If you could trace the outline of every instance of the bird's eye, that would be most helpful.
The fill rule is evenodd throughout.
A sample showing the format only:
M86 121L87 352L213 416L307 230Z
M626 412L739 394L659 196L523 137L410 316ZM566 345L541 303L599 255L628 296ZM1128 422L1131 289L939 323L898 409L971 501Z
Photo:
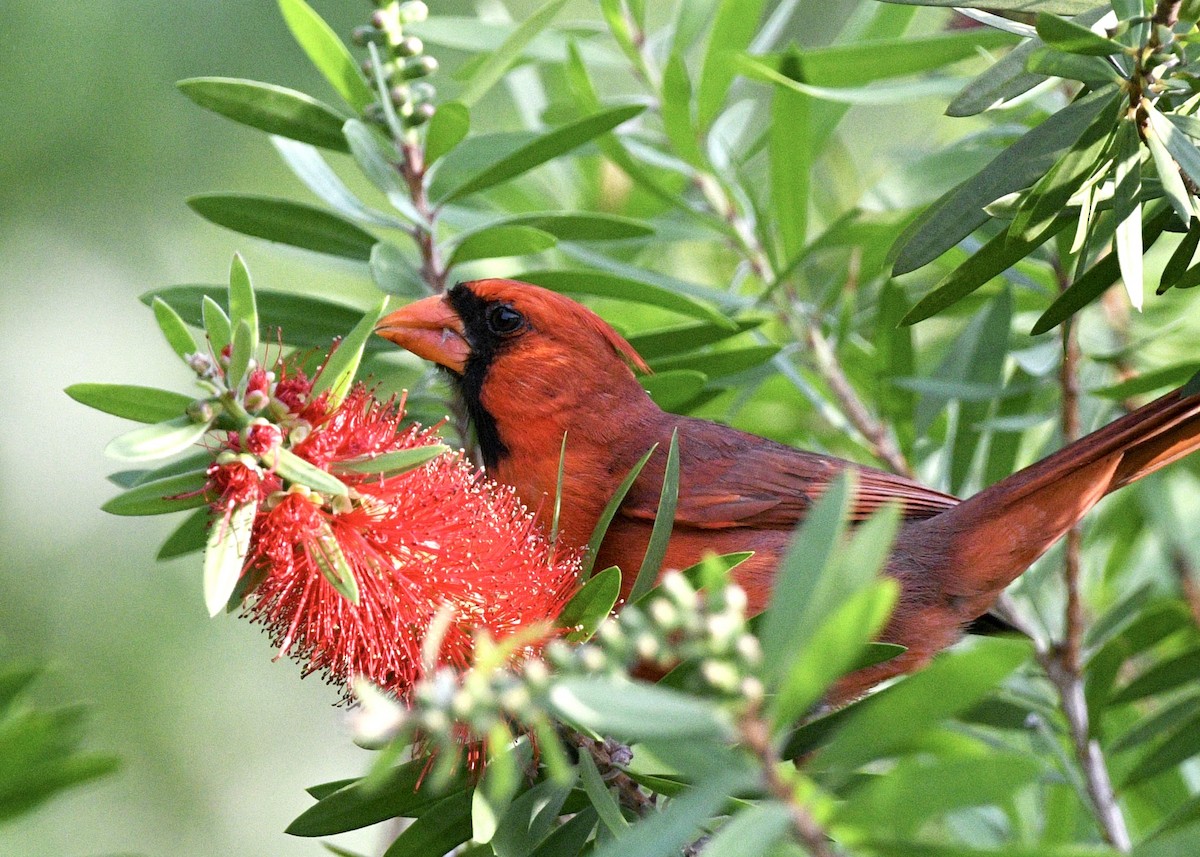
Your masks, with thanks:
M503 335L512 334L521 328L525 323L524 317L510 306L506 304L498 304L491 307L487 314L487 321L489 329L496 334Z

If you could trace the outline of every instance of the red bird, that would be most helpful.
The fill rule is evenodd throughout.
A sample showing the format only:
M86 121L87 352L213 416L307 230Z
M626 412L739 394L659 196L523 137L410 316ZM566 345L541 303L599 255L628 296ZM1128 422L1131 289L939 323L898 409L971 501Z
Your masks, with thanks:
M680 464L679 499L664 568L686 568L706 552L754 551L753 557L732 571L756 614L768 605L774 573L795 528L831 481L848 467L857 473L852 519L863 520L890 500L902 503L903 522L885 569L902 584L899 602L881 639L908 647L902 656L850 676L833 692L834 699L852 698L882 679L917 668L958 638L965 625L985 613L1001 592L1105 495L1146 475L1200 447L1200 396L1166 395L964 501L887 472L787 446L716 423L665 412L652 402L630 368L649 369L627 342L592 311L554 292L516 281L489 279L460 284L444 295L419 300L385 317L376 328L379 335L450 370L474 426L485 466L492 476L513 486L527 505L536 509L555 495L563 433L567 436L560 531L567 543L585 545L610 495L653 442L660 446L633 486L599 550L597 567L638 568L651 533L671 434L677 429Z

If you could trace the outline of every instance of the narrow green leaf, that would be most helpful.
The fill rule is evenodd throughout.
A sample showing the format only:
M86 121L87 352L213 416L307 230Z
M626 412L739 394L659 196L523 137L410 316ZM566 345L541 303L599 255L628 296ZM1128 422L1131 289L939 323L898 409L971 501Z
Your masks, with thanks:
M557 271L539 270L524 272L518 275L518 279L556 291L571 294L587 294L602 297L609 297L632 302L656 306L684 315L709 321L732 330L736 330L735 324L719 311L703 301L656 285L601 271L589 270Z
M591 811L583 795L573 788L578 778L576 766L570 766L568 770L568 777L560 783L550 779L536 784L518 796L500 821L499 826L490 844L497 857L527 857L533 845L548 835L557 823L559 816L572 811Z
M466 105L456 100L437 105L436 112L428 124L425 142L425 162L428 167L457 146L467 135L470 125L469 113Z
M401 178L397 164L398 160L394 144L384 138L378 130L359 120L351 119L343 127L343 134L349 145L353 157L363 173L388 199L394 209L411 222L432 231L428 220L415 206L408 186Z
M792 809L786 805L773 800L757 803L733 815L705 845L706 852L712 857L756 857L776 853L773 849L787 834L792 822Z
M64 392L74 400L91 408L120 417L144 423L156 423L183 415L194 400L190 397L174 392L144 386L96 383L79 383L66 388Z
M783 87L775 87L772 93L771 124L768 133L768 150L771 192L771 209L775 222L782 259L792 260L803 250L807 239L811 183L811 166L816 154L810 132L817 113L811 96Z
M1180 174L1180 166L1165 146L1160 134L1160 124L1167 124L1153 107L1149 108L1150 122L1144 129L1144 139L1150 151L1164 193L1180 221L1189 226L1195 214L1193 203ZM1194 152L1194 146L1187 144ZM1156 114L1160 121L1155 120Z
M1044 12L1068 16L1079 15L1095 8L1097 4L1092 0L978 0L964 3L959 0L881 0L887 3L935 7L963 7L971 9L977 8L1018 13Z
M472 837L471 822L472 792L468 790L451 794L430 807L397 837L384 853L384 857L427 857L449 853Z
M428 783L426 775L429 761L427 757L420 757L391 769L373 788L366 780L344 780L329 784L317 797L319 801L295 819L286 830L289 835L304 837L328 836L365 827L396 817L417 817L427 814L430 808L445 798L445 794L435 793ZM447 789L460 791L466 783L461 774Z
M1141 147L1136 127L1131 119L1121 120L1116 133L1116 154L1114 160L1114 217L1117 222L1114 241L1120 272L1132 305L1140 310L1143 303L1143 267L1141 183L1140 168Z
M599 213L547 212L511 216L490 225L515 224L530 226L546 232L563 241L601 241L634 239L648 237L654 234L654 228L645 222L622 216Z
M243 572L244 563L249 550L251 534L258 506L256 500L235 505L228 516L213 520L209 533L204 562L203 583L205 602L210 616L214 617L224 609Z
M695 167L703 169L706 162L699 141L698 131L693 120L692 107L692 90L686 65L681 54L673 53L669 59L663 71L661 112L664 129L675 153L685 161Z
M569 629L565 639L571 643L582 643L591 638L600 624L611 612L620 594L621 582L621 570L613 566L594 575L581 586L566 604L555 621L557 627Z
M599 818L612 834L619 835L629 828L629 823L621 813L621 809L602 778L590 753L583 749L579 755L580 781L592 806L596 811Z
M576 857L581 854L598 823L598 815L593 808L587 807L553 830L545 837L529 855L529 857Z
M346 470L359 473L378 474L388 478L410 471L449 451L449 447L441 443L428 445L381 454L364 459L339 461L336 465L337 470Z
M199 508L179 525L164 542L157 553L155 558L160 561L172 559L198 551L205 547L211 514L209 508Z
M1028 72L1026 68L1030 55L1044 46L1044 42L1036 38L1031 38L1016 46L985 72L972 79L950 103L945 111L947 116L963 117L976 115L1005 102L1018 97L1046 79L1043 75Z
M315 194L338 213L359 224L394 229L406 229L405 221L370 207L351 191L325 160L317 149L310 145L272 136L271 142L292 172Z
M963 379L967 384L1002 386L1013 311L1012 292L1006 287L989 305L986 312L976 317L970 329L972 340L969 347L958 354L958 359L963 361ZM966 487L983 434L982 424L994 407L993 401L960 401L958 418L953 439L950 467L950 492L960 492Z
M821 696L831 684L854 666L864 648L882 629L890 615L899 593L898 585L894 579L883 579L853 594L830 614L809 635L802 649L793 656L787 674L780 684L772 705L771 719L775 729L785 728L800 719Z
M256 290L256 300L262 327L280 335L284 343L304 348L327 349L331 341L341 336L361 320L363 310L321 298L280 291ZM174 306L187 323L199 327L203 326L201 304L204 297L214 299L225 296L226 287L213 284L184 284L156 289L142 295L140 299L146 304L159 299ZM390 346L384 339L368 340L367 351L378 351Z
M962 264L936 284L933 289L916 303L901 320L901 325L911 325L930 318L973 293L1027 256L1068 225L1069 219L1061 218L1048 224L1044 231L1028 239L1013 237L1007 228L970 255Z
M384 298L373 310L367 312L330 354L321 371L313 380L311 396L315 397L328 390L330 406L334 407L343 400L351 388L367 342L374 331L375 325L382 316L388 300Z
M1185 273L1191 266L1197 250L1200 245L1200 218L1192 222L1187 232L1174 251L1164 267L1157 293L1161 294L1181 281Z
M164 301L156 297L152 302L152 306L157 323L168 343L179 357L186 359L188 355L199 352L199 347L195 339L178 313Z
M696 400L704 391L709 377L698 370L680 369L659 372L639 378L640 382L655 404L664 411L678 412Z
M315 491L336 496L345 496L348 492L348 487L335 476L321 469L283 447L276 448L262 456L263 463L288 482L303 485Z
M372 280L383 293L412 299L423 296L428 293L420 272L402 251L393 244L380 241L372 250L369 266Z
M972 706L1030 657L1030 648L1027 641L997 637L981 638L970 638L972 645L940 656L929 667L870 697L862 704L854 707L832 741L820 751L820 765L847 771L872 760L885 757L912 745L924 732L944 719Z
M560 445L560 453L556 478L555 492L549 540L552 547L557 545L559 532L566 461L567 438L568 432L564 429L562 441Z
M1122 790L1141 783L1177 766L1200 753L1200 712L1197 712L1188 720L1176 728L1141 759L1126 776L1121 786Z
M600 136L643 112L644 105L626 105L607 109L555 129L537 138L508 155L489 165L443 195L437 204L442 205L470 194L474 194L522 174L548 161L567 153Z
M636 600L651 589L656 581L664 559L673 527L679 487L679 455L677 429L672 434L668 450L659 502L651 534L643 560L629 596L631 600Z
M854 480L851 470L847 469L834 480L813 507L794 537L778 573L769 606L762 619L760 638L763 649L763 673L773 685L781 678L796 648L792 644L793 637L804 629L802 622L820 577L841 538L853 491Z
M132 488L104 503L101 508L110 514L136 516L164 514L191 509L206 505L208 501L204 491L208 477L203 469L143 483Z
M487 740L488 754L487 763L479 783L472 794L472 841L482 843L489 843L497 831L498 823L510 805L521 780L521 773L517 766L527 766L530 760L526 758L517 761L522 749L528 749L528 741L524 739L519 746L514 747L511 734L503 722L496 722L489 731ZM525 752L524 757L530 757L531 753Z
M139 428L115 438L105 449L107 455L122 461L137 462L164 458L183 451L199 441L212 425L207 422L194 422L185 415Z
M656 442L631 469L607 503L599 518L588 543L580 574L580 581L586 581L590 578L598 551L607 531L608 527L632 485L658 446Z
M581 677L561 679L552 685L548 693L548 706L558 716L576 725L629 742L654 739L719 739L727 734L728 728L722 714L714 704L696 697L654 685L614 678Z
M449 267L481 259L502 258L535 254L554 247L557 242L554 236L540 229L523 225L499 225L466 234L450 252Z
M511 67L521 59L523 49L537 35L546 28L566 4L566 0L549 0L532 13L476 68L457 99L468 107L474 106L503 76Z
M778 345L751 345L738 348L726 348L703 353L679 355L657 359L651 364L655 372L688 369L701 372L708 377L723 377L754 369L768 362L782 350Z
M700 128L707 128L717 116L736 75L738 56L747 48L757 29L764 5L763 0L720 0L707 43L697 91L697 117Z
M341 129L345 118L332 108L302 92L258 81L216 77L198 77L180 81L176 84L181 91L197 104L235 121L266 132L331 150L348 151Z
M627 335L626 339L644 359L651 360L686 352L727 339L740 333L755 329L764 323L764 319L743 319L737 319L735 328L708 322L688 323Z
M374 101L374 96L354 59L329 25L303 0L279 0L279 6L285 21L292 34L317 69L356 112L361 112Z
M1127 52L1125 46L1101 35L1082 25L1045 12L1038 12L1036 20L1036 30L1041 39L1059 49L1068 53L1102 57Z
M320 253L363 261L369 261L371 250L377 239L354 224L323 209L281 199L243 194L211 194L192 197L187 202L190 207L210 222L244 234Z
M1200 183L1200 150L1187 138L1185 134L1162 113L1151 105L1147 110L1149 120L1155 136L1160 139L1171 156L1183 172L1194 183Z
M244 321L248 326L252 335L250 348L251 354L258 348L259 322L254 290L249 272L240 254L235 254L231 266L229 285L229 304L230 318L233 325Z
M989 217L983 207L1008 194L1025 189L1047 173L1063 152L1074 144L1100 113L1120 97L1112 88L1105 88L1081 97L1029 131L975 175L944 195L913 222L897 241L891 252L894 256L894 271L897 275L915 270L934 260L982 225Z
M1163 693L1200 679L1200 647L1193 647L1159 662L1150 667L1110 697L1110 704L1117 705L1133 702L1157 694Z
M323 576L343 598L353 605L359 604L359 589L354 573L329 524L322 520L312 541L306 544L307 551Z
M232 325L223 308L211 296L205 295L202 302L202 314L203 324L209 343L210 350L214 356L220 357L225 348L231 344L232 338Z
M225 373L228 385L235 390L239 389L245 380L253 352L254 335L251 331L250 325L243 319L238 321L233 332L231 352L228 366Z

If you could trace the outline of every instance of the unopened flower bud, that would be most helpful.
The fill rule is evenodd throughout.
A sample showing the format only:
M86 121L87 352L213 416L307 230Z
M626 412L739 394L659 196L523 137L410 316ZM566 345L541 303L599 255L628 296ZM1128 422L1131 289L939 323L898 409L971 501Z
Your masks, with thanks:
M681 608L686 611L694 608L697 600L697 593L685 577L677 571L671 571L663 576L660 585L661 590Z
M584 644L577 649L580 663L584 670L590 672L598 672L604 669L607 664L607 660L601 650L595 646L590 644Z
M549 671L544 661L535 658L524 663L522 667L522 673L527 684L534 689L540 689L545 685L549 678Z
M301 443L308 438L312 431L312 427L310 423L304 420L300 420L288 430L288 439L290 444L294 446Z
M465 719L474 711L476 701L474 696L464 689L459 689L454 695L450 706L452 714L458 719Z
M364 46L372 42L378 42L381 35L379 28L367 25L363 25L354 28L351 35L352 41L357 45Z
M739 614L744 615L748 602L745 591L739 586L734 583L725 588L724 598L727 609L735 611Z
M635 650L639 658L649 661L655 659L659 652L659 640L652 634L647 632L639 635L635 642Z
M516 685L504 691L499 698L499 704L506 712L518 717L526 713L531 701L530 695L526 688L520 685Z
M439 709L430 709L420 713L419 720L421 730L434 735L440 735L445 733L450 727L450 723L449 719L443 711Z
M409 98L416 103L422 103L432 101L436 96L436 90L433 85L425 81L421 80L412 82L408 85L409 93Z
M374 12L373 12L370 18L371 25L378 30L382 30L386 28L388 21L388 17L386 13L383 9L378 9Z
M207 423L212 421L215 415L212 403L209 400L201 399L192 402L186 409L186 414L191 421L195 423Z
M402 106L408 104L410 100L410 93L407 86L399 85L391 88L389 92L389 97L393 104L397 106Z
M740 695L749 703L755 705L761 702L764 697L764 687L762 682L756 677L752 676L748 676L742 679L740 686Z
M712 687L725 692L733 692L737 687L739 683L737 671L728 662L712 658L709 658L702 662L700 670L702 678Z
M427 55L407 59L400 71L400 76L406 80L410 80L428 76L436 72L438 68L438 62L434 57Z
M415 127L423 124L432 119L436 111L435 105L428 103L421 103L414 106L407 120L409 125Z
M252 390L247 393L243 399L243 405L248 412L255 413L260 412L272 402L268 394L256 390Z
M335 515L342 515L350 513L354 509L354 505L350 497L345 495L334 495L330 501L331 512Z
M658 627L664 630L672 630L677 623L679 616L675 605L665 598L658 597L653 600L649 606L649 613L652 620Z
M189 367L198 375L202 377L211 377L215 372L215 367L211 357L206 353L200 352L196 352L187 355L185 359Z
M408 0L408 2L401 3L399 7L399 16L401 21L406 24L417 23L423 22L428 18L429 10L427 5L421 0Z
M736 642L735 649L739 657L746 663L750 665L757 665L761 662L762 656L761 646L757 638L752 635L747 633L740 636Z
M424 45L422 40L415 36L410 35L400 40L395 47L396 55L404 57L416 56L422 54L424 50Z

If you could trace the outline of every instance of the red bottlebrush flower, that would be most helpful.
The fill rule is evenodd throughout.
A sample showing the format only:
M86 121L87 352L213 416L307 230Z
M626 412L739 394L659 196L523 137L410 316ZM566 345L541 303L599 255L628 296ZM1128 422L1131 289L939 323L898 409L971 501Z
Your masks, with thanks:
M437 435L418 426L401 427L402 403L378 401L360 384L336 408L329 409L325 395L311 401L308 381L286 376L275 386L274 397L290 409L282 423L303 420L309 430L301 435L292 434L291 452L341 479L351 490L349 497L328 498L297 486L267 494L256 513L244 574L257 581L244 608L251 619L266 626L279 651L306 663L305 672L319 671L343 686L358 674L403 698L423 673L422 652L432 619L448 604L453 618L441 641L437 663L462 668L469 666L474 635L481 631L499 640L524 627L554 619L571 593L579 566L575 554L555 553L511 489L489 482L458 454L447 453L418 468L391 476L357 472L344 465L388 453L436 444ZM218 468L210 473L218 510L255 497L242 489L240 472ZM329 581L331 567L349 569L358 590L357 604L351 602ZM276 476L264 471L276 490L283 485ZM253 443L249 432L243 440L250 451Z

